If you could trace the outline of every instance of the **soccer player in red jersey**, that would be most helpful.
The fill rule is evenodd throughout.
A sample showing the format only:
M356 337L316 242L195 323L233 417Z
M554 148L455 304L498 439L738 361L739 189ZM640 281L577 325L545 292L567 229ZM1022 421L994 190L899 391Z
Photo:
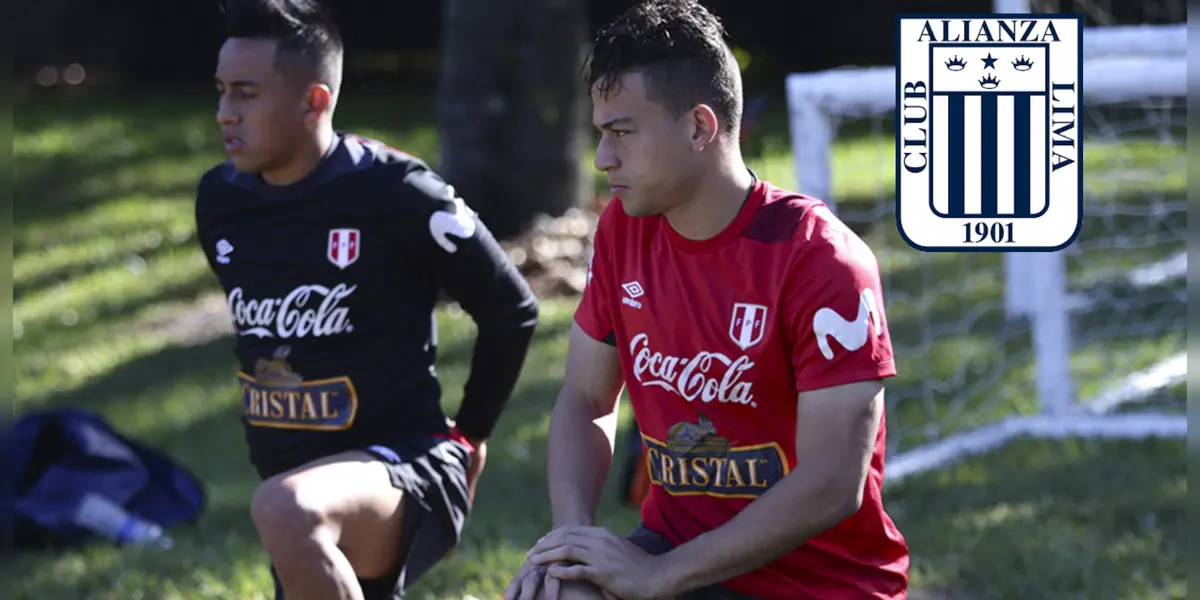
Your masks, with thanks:
M893 600L905 599L910 552L882 503L885 445L884 380L896 374L877 262L872 250L821 202L759 180L743 162L737 141L742 95L741 76L718 19L692 0L659 0L636 6L600 32L588 65L595 125L602 133L595 160L616 196L598 222L587 286L570 335L565 380L554 409L549 432L549 481L554 529L537 542L509 589L508 598L618 598ZM595 511L611 464L615 418L621 386L626 385L645 448L652 487L642 509L642 524L627 537L595 525Z

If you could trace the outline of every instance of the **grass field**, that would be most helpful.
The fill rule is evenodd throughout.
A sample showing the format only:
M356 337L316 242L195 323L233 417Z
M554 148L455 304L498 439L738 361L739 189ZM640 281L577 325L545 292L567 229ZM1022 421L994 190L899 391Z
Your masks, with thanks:
M172 532L178 545L167 552L94 547L58 555L24 556L2 569L17 598L156 599L215 598L245 600L269 597L269 578L245 507L256 480L245 459L229 338L212 322L189 320L199 299L220 291L195 244L191 197L198 174L222 158L211 105L165 96L118 102L45 102L16 108L16 197L14 247L14 326L18 412L45 406L77 405L101 411L123 431L172 453L207 483L210 506L198 525ZM1105 600L1183 598L1185 587L1185 444L1175 440L1138 442L1030 441L888 488L887 504L912 547L914 598ZM1001 319L999 257L925 257L902 247L888 218L891 187L888 140L864 135L837 149L837 197L845 215L876 246L887 278L888 312L903 371L892 389L894 427L903 447L928 438L930 416L944 432L1006 413L1033 410L1028 330ZM416 587L413 598L495 597L519 566L526 548L549 526L545 495L545 434L575 301L545 301L541 326L511 409L498 429L463 548ZM1105 211L1103 206L1164 207L1183 197L1184 182L1173 167L1183 153L1148 143L1090 151L1087 164L1167 173L1132 186L1102 179L1089 184L1098 204L1081 242L1087 256L1072 263L1073 288L1082 293L1115 293L1095 273L1170 256L1174 246L1144 240L1167 240L1181 216L1172 211ZM1140 323L1135 335L1083 330L1074 368L1083 394L1183 349L1183 310L1177 283L1117 296L1119 301L1077 315L1077 324ZM436 142L428 97L375 94L347 96L339 125L432 158ZM795 184L778 100L747 147L758 175L785 187ZM447 407L456 404L466 364L473 326L458 310L446 309L440 320ZM617 505L609 488L600 521L622 532L634 525L636 514ZM1130 240L1125 251L1104 250L1099 244L1117 231ZM1182 406L1182 386L1168 390L1166 406Z

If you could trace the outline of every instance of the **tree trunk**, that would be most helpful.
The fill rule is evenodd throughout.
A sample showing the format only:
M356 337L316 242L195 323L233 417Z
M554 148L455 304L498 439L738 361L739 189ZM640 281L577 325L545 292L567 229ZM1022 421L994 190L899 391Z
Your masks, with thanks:
M504 3L493 0L444 0L439 82L439 171L460 193L499 239L515 237L539 214L558 216L579 203L590 189L590 177L584 177L581 159L587 138L585 128L588 100L580 75L586 38L586 4L577 0L522 0Z

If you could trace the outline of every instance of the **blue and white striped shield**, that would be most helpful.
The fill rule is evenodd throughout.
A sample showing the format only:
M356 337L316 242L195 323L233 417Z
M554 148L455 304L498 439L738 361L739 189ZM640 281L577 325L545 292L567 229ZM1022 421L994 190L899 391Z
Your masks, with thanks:
M1067 246L1078 234L1082 211L1079 65L1079 31L1077 18L1038 16L1029 19L1003 18L980 19L904 18L900 24L901 60L898 75L897 148L897 225L908 244L925 251L969 251L1054 250Z

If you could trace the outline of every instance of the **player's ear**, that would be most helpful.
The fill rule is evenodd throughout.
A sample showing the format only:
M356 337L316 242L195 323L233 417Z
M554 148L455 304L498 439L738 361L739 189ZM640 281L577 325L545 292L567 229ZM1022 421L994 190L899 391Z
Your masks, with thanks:
M317 125L321 117L328 113L332 107L332 93L330 89L327 85L319 83L314 83L309 85L305 97L305 120L306 124L313 126Z
M691 144L694 150L701 151L707 147L716 137L719 131L719 122L712 108L706 104L700 104L693 107L690 112L690 116L692 123L692 129Z

